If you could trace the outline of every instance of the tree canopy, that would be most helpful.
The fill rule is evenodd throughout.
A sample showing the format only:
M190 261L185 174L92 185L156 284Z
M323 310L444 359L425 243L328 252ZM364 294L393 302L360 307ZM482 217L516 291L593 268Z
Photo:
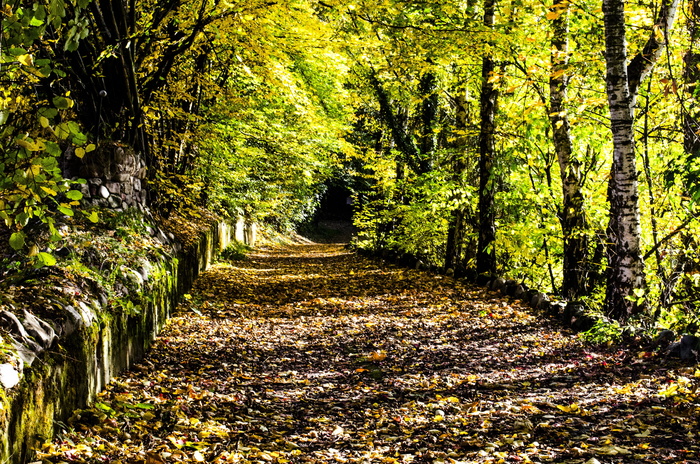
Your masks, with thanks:
M698 315L698 254L696 204L699 197L697 131L697 4L563 1L410 2L401 0L165 1L137 0L3 1L0 50L0 211L11 247L36 266L56 263L52 250L62 242L58 225L66 215L99 221L99 212L81 203L84 178L66 178L66 158L90 159L111 144L127 145L145 157L150 205L165 215L206 208L224 216L241 216L289 230L312 219L330 182L341 182L352 194L358 246L401 256L406 254L444 271L483 280L500 274L586 304L614 319L695 331ZM32 230L48 230L41 240Z

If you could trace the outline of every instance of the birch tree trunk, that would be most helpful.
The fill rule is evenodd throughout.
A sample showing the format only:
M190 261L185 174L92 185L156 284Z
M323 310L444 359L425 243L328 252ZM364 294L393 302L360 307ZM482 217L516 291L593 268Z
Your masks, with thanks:
M552 73L549 81L550 97L549 117L553 132L553 140L561 175L563 200L559 218L563 234L563 283L562 288L564 296L573 300L588 293L587 263L588 249L588 237L585 231L586 226L580 162L571 155L573 151L570 124L565 105L567 99L569 75L567 71L569 60L569 0L564 0L552 6L551 10L555 16L552 21L551 60Z
M700 0L690 0L688 10L688 15L686 24L689 38L689 46L684 58L684 79L688 93L690 94L683 120L684 124L684 147L686 152L691 160L697 159L700 155L700 120L698 120L698 116L700 109L697 102L700 91L698 87L700 83L700 53L698 50L700 47Z
M476 272L481 275L494 275L497 267L495 244L496 239L494 195L495 191L495 182L493 168L495 153L495 117L497 109L498 90L490 80L495 69L495 64L492 56L488 52L482 59L482 83L480 99L479 167L479 198L478 202L479 214L479 233L476 260ZM495 0L484 0L484 25L489 28L493 28L494 24Z
M625 0L603 0L603 8L605 32L606 85L610 112L613 141L613 159L608 189L610 212L607 234L608 275L605 306L607 314L615 319L623 321L644 309L644 300L639 298L645 290L644 263L641 252L641 231L639 207L638 178L635 155L634 136L634 108L640 83L651 70L666 44L653 31L643 50L627 65L627 49L624 10ZM663 3L656 26L666 36L674 21L678 0Z

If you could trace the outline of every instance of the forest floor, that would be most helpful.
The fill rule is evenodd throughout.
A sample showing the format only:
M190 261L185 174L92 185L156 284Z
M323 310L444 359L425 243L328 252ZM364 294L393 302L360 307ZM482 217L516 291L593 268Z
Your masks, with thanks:
M39 462L132 463L156 464L182 462L245 463L429 463L534 462L545 463L700 462L698 385L700 373L695 367L675 364L663 357L614 346L588 346L554 320L512 300L447 277L384 264L354 255L341 244L301 244L257 249L244 261L222 262L203 274L142 363L113 381L91 409L77 411L55 440L44 445L36 458Z

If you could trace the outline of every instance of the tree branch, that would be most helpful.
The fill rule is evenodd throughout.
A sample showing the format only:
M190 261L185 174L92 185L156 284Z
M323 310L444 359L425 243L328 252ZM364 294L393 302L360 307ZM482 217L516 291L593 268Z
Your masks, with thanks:
M668 34L672 27L676 17L679 0L664 0L656 22L653 27L649 38L641 52L636 55L627 67L630 95L636 95L640 84L649 73L662 54L665 47L667 46Z

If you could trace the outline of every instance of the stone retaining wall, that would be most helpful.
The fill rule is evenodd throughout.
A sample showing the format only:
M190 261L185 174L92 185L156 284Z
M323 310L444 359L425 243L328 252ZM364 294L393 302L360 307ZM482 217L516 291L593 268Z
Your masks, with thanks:
M222 223L203 233L198 245L171 258L165 256L157 262L150 262L139 271L143 278L142 285L149 285L148 302L139 312L130 313L105 309L106 301L98 295L84 295L80 303L66 308L60 324L35 321L30 314L21 319L6 312L7 320L1 325L7 329L6 338L14 341L17 361L0 365L1 380L4 388L0 389L0 462L22 464L31 458L31 450L52 436L56 421L64 421L76 410L89 404L112 378L141 359L184 293L188 291L197 275L209 266L221 250L237 237L251 236L252 227L239 224Z

